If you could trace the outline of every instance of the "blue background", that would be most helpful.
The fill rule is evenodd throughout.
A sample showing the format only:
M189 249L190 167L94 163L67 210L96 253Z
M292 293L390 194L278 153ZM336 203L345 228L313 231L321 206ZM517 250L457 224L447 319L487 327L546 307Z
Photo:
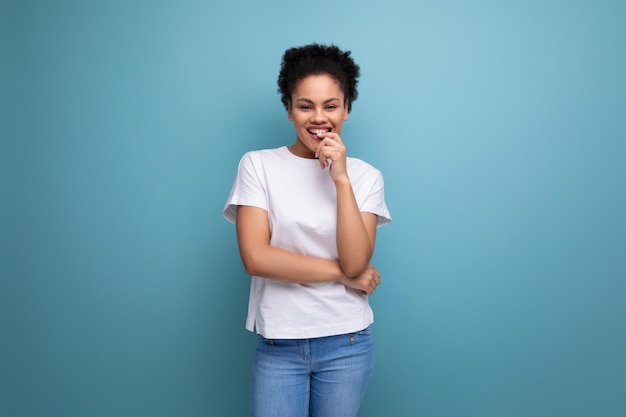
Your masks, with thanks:
M293 143L294 134L275 89L281 53L289 47L316 41L348 48L362 68L360 94L342 134L351 155L365 159L383 171L393 223L380 229L374 262L382 272L383 283L371 300L376 316L377 366L360 416L496 417L581 416L626 416L626 144L626 7L622 1L270 1L3 1L2 40L2 255L0 294L0 416L39 416L245 416L249 413L248 377L255 336L244 330L249 280L238 258L234 228L220 216L240 158L245 151Z

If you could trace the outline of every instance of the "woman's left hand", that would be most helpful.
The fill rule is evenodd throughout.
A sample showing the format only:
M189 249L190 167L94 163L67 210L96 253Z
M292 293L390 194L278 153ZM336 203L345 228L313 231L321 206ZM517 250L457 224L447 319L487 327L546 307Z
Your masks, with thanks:
M343 179L348 179L346 164L346 148L338 133L328 132L321 135L322 139L316 152L316 157L318 157L322 169L329 167L331 178L336 182Z

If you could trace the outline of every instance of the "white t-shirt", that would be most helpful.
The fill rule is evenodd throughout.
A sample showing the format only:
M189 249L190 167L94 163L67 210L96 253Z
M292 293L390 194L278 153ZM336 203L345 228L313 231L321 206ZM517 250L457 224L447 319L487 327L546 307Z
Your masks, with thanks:
M317 159L309 159L295 156L284 146L279 148L248 152L241 159L235 181L223 212L224 217L231 223L235 222L237 205L242 205L259 207L267 211L271 236L270 245L295 253L314 257L338 259L336 243L336 190L327 168L322 170ZM280 339L296 339L320 337L347 333L362 330L373 322L373 314L366 296L337 282L309 284L297 284L259 277L252 277L246 329L257 332L267 338ZM391 218L384 200L384 185L381 173L370 165L356 158L347 158L347 170L360 211L376 213L378 227L388 223Z

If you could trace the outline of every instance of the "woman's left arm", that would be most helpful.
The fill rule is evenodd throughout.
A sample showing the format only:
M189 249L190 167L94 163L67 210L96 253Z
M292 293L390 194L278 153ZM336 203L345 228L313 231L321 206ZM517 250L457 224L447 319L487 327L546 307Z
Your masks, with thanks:
M374 252L376 233L377 218L375 214L359 211L350 181L344 182L336 183L337 197L337 246L339 261L342 268L345 274L352 277L357 276L367 267Z
M358 276L368 266L374 251L376 235L377 219L376 214L365 212L360 212L347 171L346 148L338 134L334 133L327 133L320 144L317 154L322 168L328 167L336 188L337 204L337 234L336 238L339 262L345 274L350 277Z

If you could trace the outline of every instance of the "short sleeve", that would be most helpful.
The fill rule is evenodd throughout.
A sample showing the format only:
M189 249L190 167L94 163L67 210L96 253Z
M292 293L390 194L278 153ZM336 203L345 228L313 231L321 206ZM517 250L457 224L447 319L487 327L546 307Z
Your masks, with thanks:
M236 177L223 211L223 215L226 220L234 224L236 219L237 206L244 205L258 207L268 211L267 193L265 185L263 182L263 178L259 173L261 170L260 161L256 160L250 153L246 153L240 160Z
M379 170L377 172L365 198L358 207L361 212L370 212L377 215L377 227L380 227L392 221L392 219L384 198L384 179Z

